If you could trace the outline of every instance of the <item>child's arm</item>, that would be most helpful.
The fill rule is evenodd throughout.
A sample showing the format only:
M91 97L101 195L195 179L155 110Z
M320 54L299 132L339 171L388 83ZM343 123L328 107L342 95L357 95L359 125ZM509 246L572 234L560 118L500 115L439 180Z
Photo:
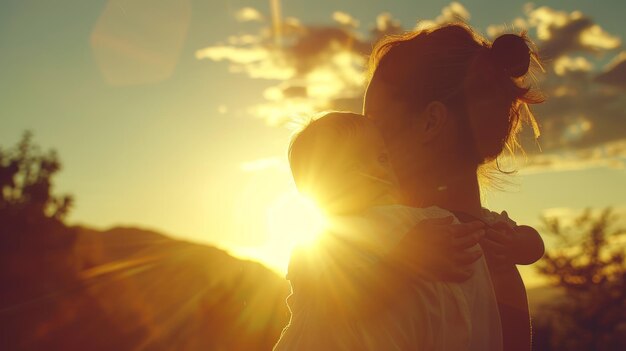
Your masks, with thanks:
M544 254L544 244L542 239L538 232L533 227L522 225L514 228L512 246L518 249L511 251L511 257L514 263L517 264L526 265L531 264L539 260Z
M544 244L538 232L533 227L522 225L517 225L514 221L510 220L505 212L500 215L492 212L490 216L495 216L494 223L490 227L485 238L481 243L487 254L495 263L506 264L516 264L526 265L534 263L542 257L544 253Z

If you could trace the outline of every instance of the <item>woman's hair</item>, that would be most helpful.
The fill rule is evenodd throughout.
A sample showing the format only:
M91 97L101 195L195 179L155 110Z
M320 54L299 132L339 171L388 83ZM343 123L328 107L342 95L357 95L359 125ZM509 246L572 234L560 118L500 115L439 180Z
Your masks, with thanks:
M540 65L531 43L524 33L520 35L506 34L499 37L492 43L478 35L467 24L449 24L430 29L388 37L376 44L369 61L370 87L377 82L384 82L384 94L396 103L403 104L407 111L412 111L416 114L433 101L440 101L460 117L460 125L468 131L461 136L470 156L477 166L495 160L506 147L511 151L520 146L517 137L524 120L532 126L536 138L539 134L538 127L527 105L542 102L541 95L522 85L532 63ZM380 99L376 91L368 92L368 99Z
M332 181L335 169L343 163L353 160L354 155L346 154L346 147L351 140L368 121L363 115L347 112L331 112L314 119L293 136L288 149L288 158L293 177L297 187L302 193L312 197L320 197L322 193L330 191L332 187L328 183Z

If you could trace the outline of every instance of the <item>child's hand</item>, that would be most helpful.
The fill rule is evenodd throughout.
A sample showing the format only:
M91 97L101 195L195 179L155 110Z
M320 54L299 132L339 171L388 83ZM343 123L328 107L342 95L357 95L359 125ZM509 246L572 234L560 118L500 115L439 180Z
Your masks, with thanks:
M470 265L482 256L481 252L468 250L479 242L484 235L484 223L477 221L459 224L452 224L453 216L443 218L429 219L419 222L389 255L394 260L398 261L401 266L406 268L409 274L414 274L426 279L437 281L451 281L460 282L468 279L472 274Z
M517 225L517 223L511 219L506 211L499 213L487 210L488 209L483 209L483 216L487 223L500 226L502 228L514 229Z
M490 268L493 268L498 271L510 269L514 265L514 261L512 258L512 254L514 249L514 228L507 223L499 222L488 228L487 228L485 237L480 242L481 246L484 250L486 259L490 264Z

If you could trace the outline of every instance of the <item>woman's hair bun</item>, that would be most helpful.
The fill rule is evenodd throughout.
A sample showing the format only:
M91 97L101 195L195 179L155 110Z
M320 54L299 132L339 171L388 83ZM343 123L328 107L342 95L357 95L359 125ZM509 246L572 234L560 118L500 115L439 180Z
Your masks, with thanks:
M494 62L498 67L506 72L510 76L516 78L522 77L528 72L530 61L531 52L525 38L521 36L513 34L504 34L495 39L491 47L490 54Z

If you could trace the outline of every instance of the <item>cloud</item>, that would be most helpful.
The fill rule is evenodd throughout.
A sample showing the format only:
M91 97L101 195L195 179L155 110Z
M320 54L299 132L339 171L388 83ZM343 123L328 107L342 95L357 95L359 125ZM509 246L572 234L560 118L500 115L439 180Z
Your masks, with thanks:
M335 21L340 24L351 27L357 28L359 25L359 21L357 20L349 14L339 11L335 11L332 16Z
M217 61L227 60L239 64L248 64L268 59L269 52L261 47L241 48L229 46L214 46L196 52L196 58L199 59L208 58Z
M281 39L278 46L268 25L262 26L257 33L231 37L228 44L216 45L196 51L196 58L230 62L229 72L246 74L251 78L278 81L279 83L266 89L262 94L266 101L249 108L250 113L264 119L272 125L283 125L295 118L304 118L322 110L339 108L360 111L360 102L365 82L363 72L366 62L365 54L371 49L372 40L364 40L356 30L359 22L345 12L335 12L332 17L337 24L329 26L303 25L298 19L286 18L281 25ZM385 23L386 31L393 27L395 22L386 17L379 22Z
M601 73L596 77L596 81L602 83L626 89L626 51L619 54L611 63L609 63L602 73Z
M520 172L523 174L531 174L540 173L548 171L570 171L594 168L599 168L626 169L626 140L611 142L599 146L582 149L564 150L557 152L530 155L527 159Z
M417 23L414 29L416 30L427 29L435 26L449 23L460 22L469 22L471 16L469 12L461 3L457 2L452 2L447 6L443 7L440 15L439 15L433 20L423 19Z
M249 7L245 7L238 10L235 14L235 16L236 20L240 22L259 21L259 22L264 20L264 16L257 10L255 8Z
M621 45L621 39L610 34L605 31L591 19L579 11L574 11L570 13L563 11L559 11L546 6L543 6L535 9L531 7L527 8L527 14L529 26L535 28L537 37L540 41L540 51L544 59L553 60L558 58L570 52L585 52L600 53L609 50L618 49Z
M517 33L528 30L529 25L527 20L521 17L517 17L509 23L490 25L488 26L486 31L488 36L491 38L495 38L500 35L506 33Z
M226 61L230 62L229 71L232 73L247 73L251 78L256 79L286 80L292 78L296 73L294 68L284 62L284 58L277 56L275 53L260 45L255 45L244 47L240 47L228 45L219 45L196 51L196 59L210 59L214 61Z
M562 76L568 73L573 72L582 71L589 72L593 67L592 63L584 57L580 56L579 57L561 56L559 59L555 60L553 66L554 72L558 75Z
M492 38L503 33L525 30L536 43L546 72L537 76L537 83L548 99L546 103L532 107L543 131L540 140L542 154L537 147L527 150L529 156L528 171L551 171L592 167L622 167L624 158L623 146L626 142L626 93L626 52L616 53L621 46L621 39L605 30L597 23L580 11L566 12L543 6L527 5L521 13L511 21L487 27L487 33ZM269 22L257 22L258 31L229 37L226 44L218 44L197 51L196 58L214 61L227 61L229 72L243 74L253 79L265 79L273 84L259 93L265 100L261 103L247 107L249 113L266 121L271 125L284 126L295 120L305 120L322 110L343 110L360 112L365 82L366 59L376 41L386 35L404 32L406 27L390 13L381 13L375 19L375 26L362 29L360 22L348 13L337 11L329 15L334 20L327 25L304 24L299 19L287 17L280 23L281 38L277 41L274 35L276 31ZM416 28L426 28L430 26L458 21L468 22L471 18L470 11L459 2L451 2L435 19L423 19L417 23ZM609 55L617 56L603 68L601 63Z

